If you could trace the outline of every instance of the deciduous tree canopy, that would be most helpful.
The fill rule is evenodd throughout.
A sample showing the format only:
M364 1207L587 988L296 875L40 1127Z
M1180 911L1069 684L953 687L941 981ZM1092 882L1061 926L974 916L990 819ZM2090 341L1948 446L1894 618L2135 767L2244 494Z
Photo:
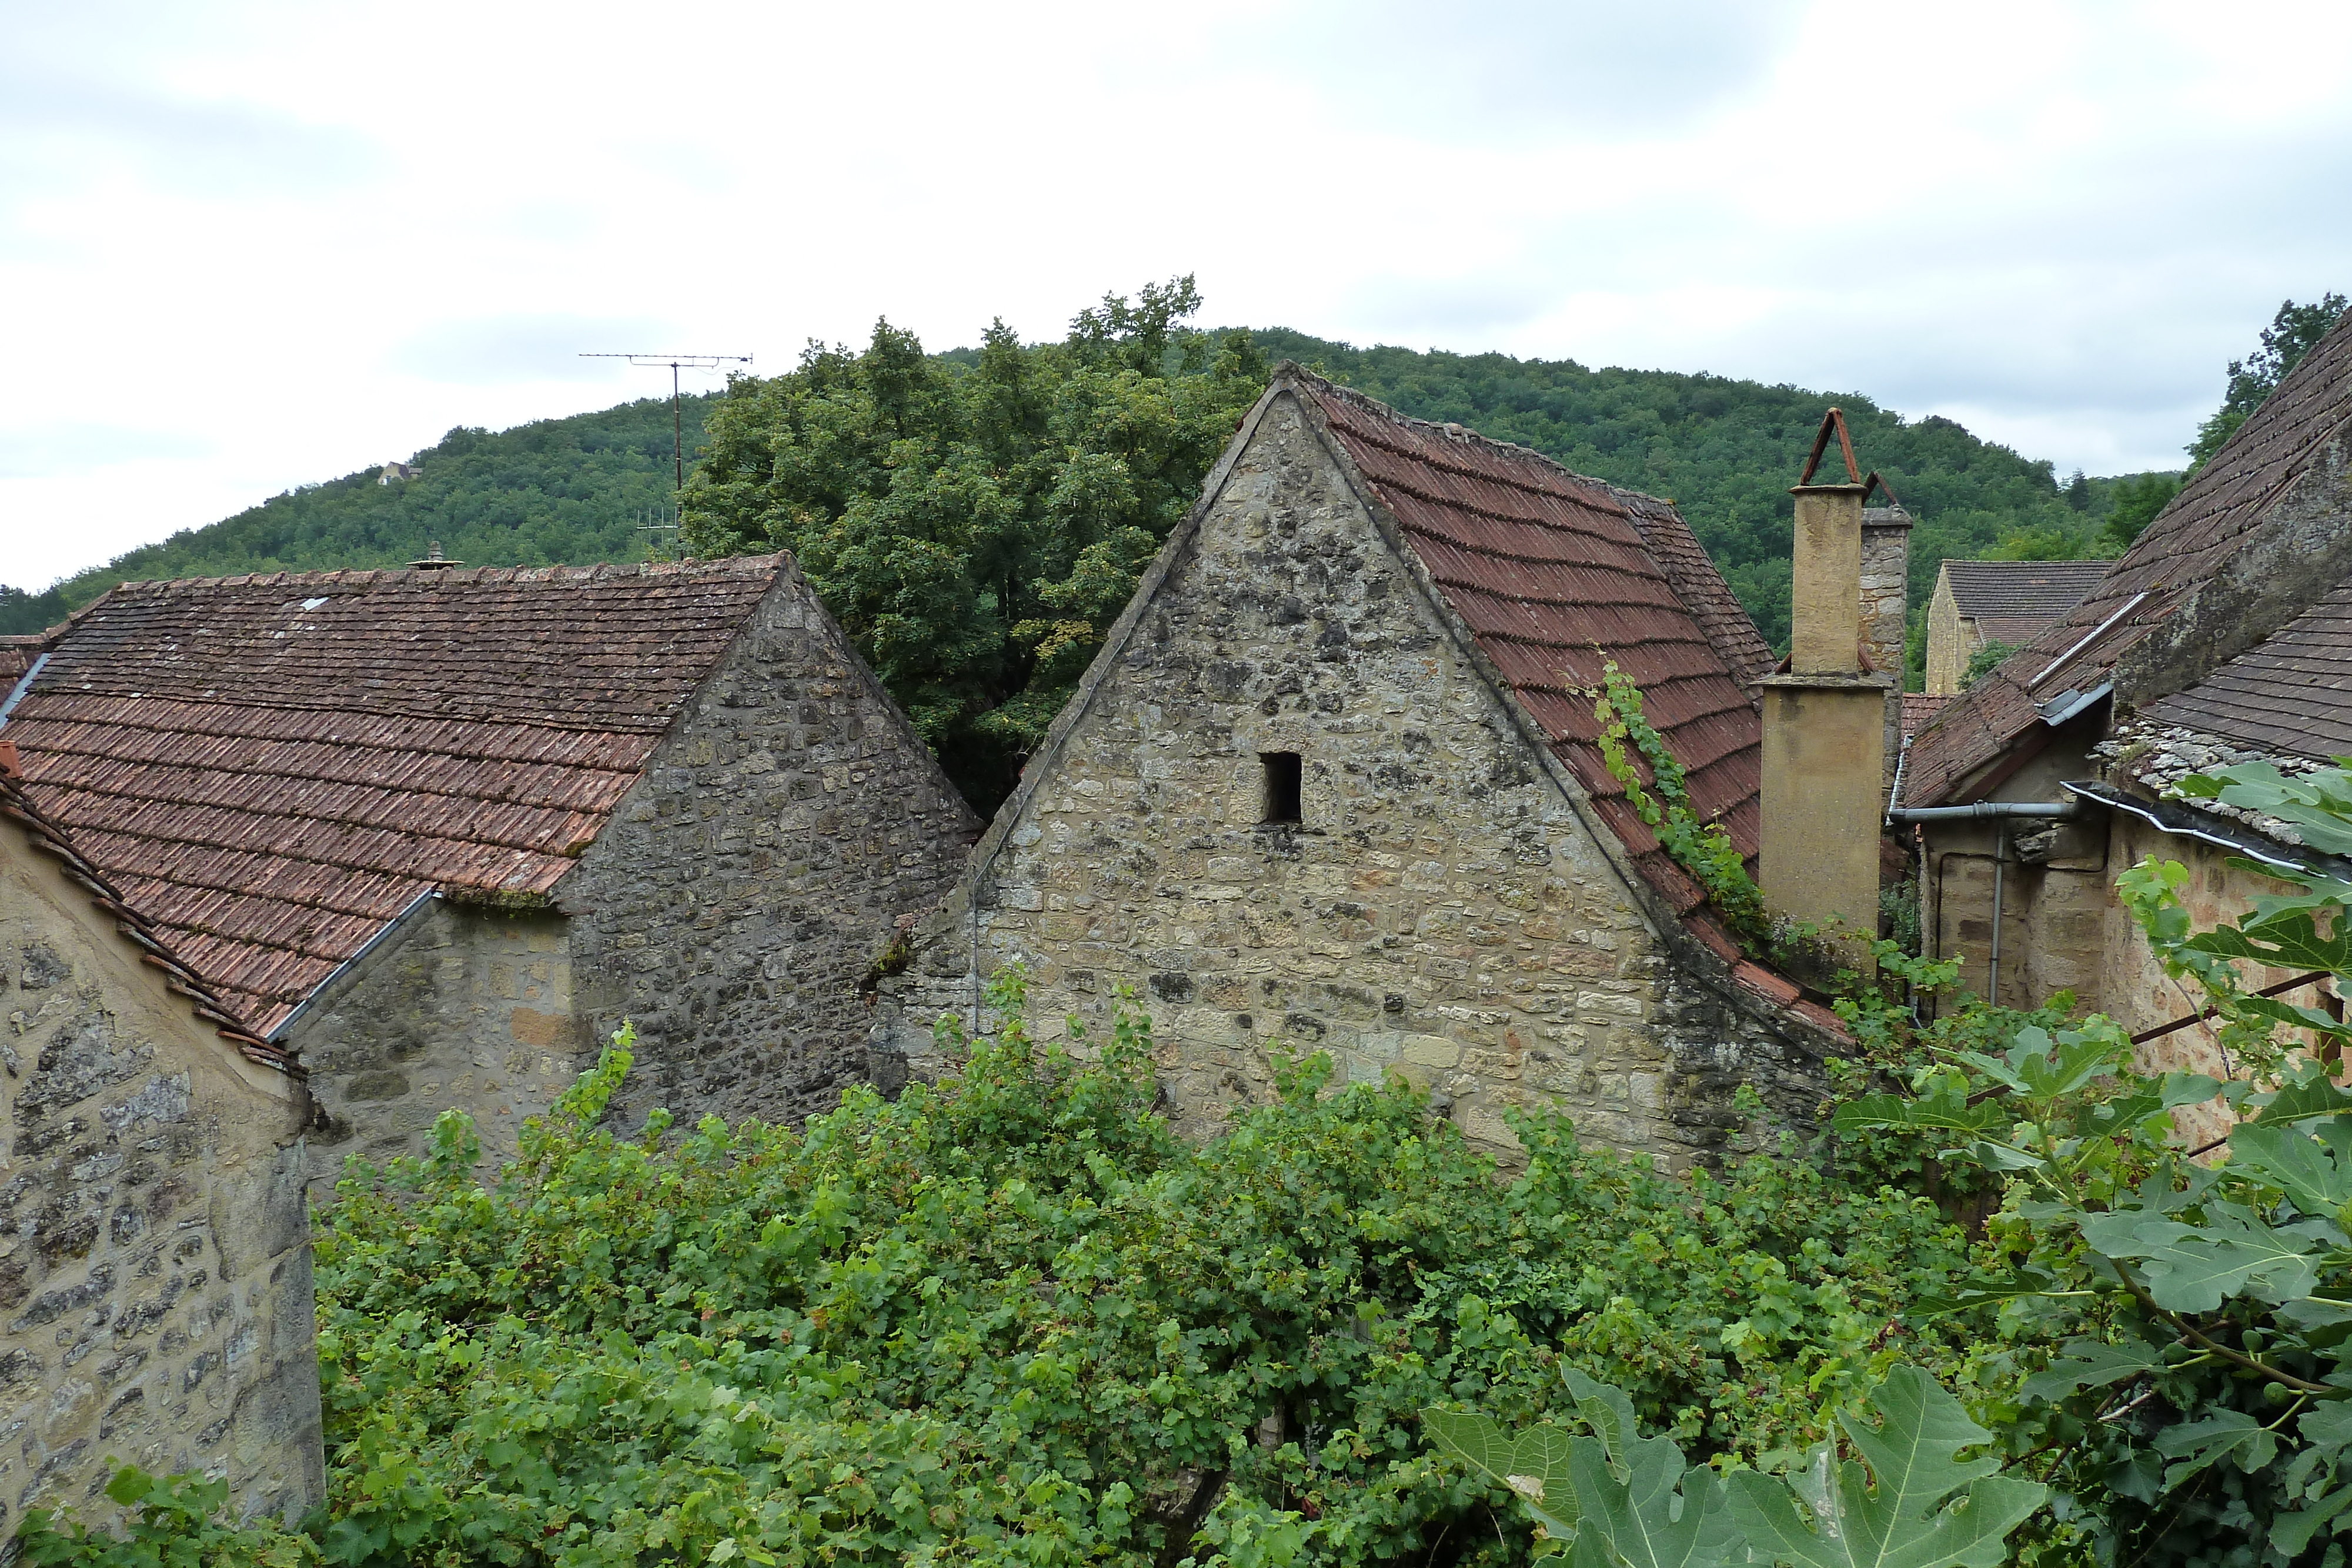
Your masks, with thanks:
M1209 336L1183 325L1201 301L1187 277L1079 313L1062 342L1025 346L999 320L975 352L930 357L913 335L881 321L863 351L812 345L795 371L772 378L740 378L710 417L706 453L687 490L686 541L699 555L788 549L971 799L986 807L1008 793L1021 758L1040 740L1137 586L1141 570L1197 497L1204 475L1265 382L1265 360L1243 331Z

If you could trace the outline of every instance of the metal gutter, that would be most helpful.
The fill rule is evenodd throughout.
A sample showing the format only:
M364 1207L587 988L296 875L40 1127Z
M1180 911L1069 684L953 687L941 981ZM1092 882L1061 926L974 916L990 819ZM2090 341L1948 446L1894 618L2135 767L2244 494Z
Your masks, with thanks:
M2060 787L2077 796L2132 815L2168 834L2198 840L2280 869L2352 881L2352 861L2314 851L2299 851L2267 839L2250 829L2238 828L2190 808L2142 799L2109 785L2087 781L2062 783Z
M1897 766L1888 795L1888 810L1881 827L1890 827L1895 821L1895 802L1901 799L1902 784L1913 737L1909 733L1901 737Z
M372 936L357 951L330 972L266 1039L272 1044L278 1043L336 982L394 934L406 925L420 908L440 895L435 888L421 893Z
M5 726L10 715L28 692L33 683L51 657L51 653L44 652L37 656L4 701L0 701L0 726Z

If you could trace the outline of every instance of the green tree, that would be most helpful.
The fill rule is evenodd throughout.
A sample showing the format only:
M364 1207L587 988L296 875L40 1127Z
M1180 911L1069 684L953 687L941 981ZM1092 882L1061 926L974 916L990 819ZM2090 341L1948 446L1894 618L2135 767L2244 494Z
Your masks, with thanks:
M37 593L0 583L0 636L37 632L62 619L68 610L63 596L56 585Z
M292 570L398 567L421 557L437 541L447 556L473 566L537 566L644 559L653 540L645 524L670 517L674 503L671 402L662 397L496 432L461 425L407 460L423 473L384 485L377 466L295 488L215 524L182 531L69 577L44 594L19 597L0 590L0 631L37 631L125 580ZM692 451L712 397L690 395L682 404L684 441Z
M1204 333L1185 325L1202 301L1188 276L1079 312L1063 342L1025 346L999 320L974 351L930 357L912 334L879 321L865 350L811 344L795 371L772 378L739 377L709 418L705 455L687 488L687 545L701 555L787 548L969 798L984 810L1002 800L1135 590L1144 567L1197 497L1202 478L1265 382L1266 361L1244 332Z
M2221 406L2201 424L2188 449L2191 473L2204 465L2266 399L2306 352L2325 337L2348 308L2346 297L2330 291L2316 303L2299 306L2291 298L2283 302L2272 324L2260 333L2260 348L2248 360L2230 361L2226 389Z
M1964 693L1989 675L2019 650L2016 645L1994 640L1984 644L1971 657L1961 677L1960 687Z
M2119 477L2113 485L2110 508L2102 531L2104 542L2118 554L2132 544L2150 521L2167 507L2181 488L2182 475L2157 472Z

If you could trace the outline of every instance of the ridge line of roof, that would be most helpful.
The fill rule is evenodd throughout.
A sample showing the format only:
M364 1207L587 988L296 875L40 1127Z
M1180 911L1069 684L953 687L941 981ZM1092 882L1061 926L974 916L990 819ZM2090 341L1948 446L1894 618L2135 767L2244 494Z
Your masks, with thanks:
M52 631L64 628L118 593L142 593L205 588L328 587L373 591L414 585L580 583L635 578L752 580L777 573L790 552L778 550L763 554L666 562L657 561L436 568L328 568L310 570L142 580L124 579Z
M1410 415L1355 388L1335 382L1286 358L1276 364L1270 382L1287 373L1360 409L1371 417L1391 424L1432 432L1436 438L1478 447L1514 460L1530 461L1558 474L1603 490L1621 503L1628 497L1673 508L1674 501L1629 488L1595 476L1580 474L1535 448L1494 438L1454 422L1434 422Z

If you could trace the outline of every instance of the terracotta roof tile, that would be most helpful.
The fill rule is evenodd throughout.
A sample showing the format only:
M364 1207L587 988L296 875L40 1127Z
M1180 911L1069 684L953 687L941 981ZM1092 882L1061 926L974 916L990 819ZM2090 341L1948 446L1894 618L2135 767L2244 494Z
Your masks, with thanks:
M150 906L136 883L113 877L85 852L69 829L47 816L26 786L20 768L20 754L12 743L0 741L0 813L23 827L34 846L60 862L68 876L85 891L99 908L114 918L120 933L140 949L142 961L161 971L169 988L186 999L195 1014L248 1059L299 1077L302 1070L292 1053L271 1043L247 1026L232 989L225 986L197 945L181 939L180 934L150 919L145 911Z
M1486 654L1588 792L1643 875L1680 917L1701 913L1704 893L1660 848L1601 761L1592 700L1578 689L1596 684L1611 658L1643 689L1648 714L1687 769L1694 807L1717 818L1751 862L1759 848L1760 720L1746 685L1774 663L1760 636L1672 505L1571 473L1535 453L1417 420L1301 372L1297 380Z
M1916 734L1934 720L1937 714L1954 698L1948 695L1906 694L1903 699L1902 733L1906 737Z
M563 877L646 766L662 735L785 570L780 557L697 565L287 574L121 586L48 635L51 655L5 726L23 761L22 791L213 986L216 1000L257 1036L275 1029L324 977L425 892L446 887L543 895Z
M2352 417L2352 315L2348 315L2301 361L2270 397L2200 470L2079 604L1996 671L1948 706L1915 743L1904 789L1906 805L1938 804L2042 721L2036 702L2069 690L2087 690L2105 679L2123 654L2156 629L2198 589L2222 572L2288 489L2308 473Z

